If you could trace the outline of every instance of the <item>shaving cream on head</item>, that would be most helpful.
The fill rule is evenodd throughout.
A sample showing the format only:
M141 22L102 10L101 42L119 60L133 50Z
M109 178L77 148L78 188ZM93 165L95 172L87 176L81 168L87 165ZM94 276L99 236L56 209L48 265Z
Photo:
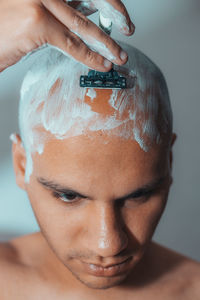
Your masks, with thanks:
M93 102L93 101L97 96L97 94L94 88L91 88L87 90L89 91L85 94L89 97L90 97L91 101Z
M10 138L10 139L13 143L17 144L17 137L15 133L12 133L9 138Z
M86 97L90 98L92 104L98 96L94 89L84 89L79 86L80 76L88 74L88 68L65 55L53 47L48 46L40 50L36 55L35 62L26 75L21 88L21 92L19 112L19 123L22 140L27 155L26 176L26 182L28 182L33 169L32 154L37 152L42 155L46 141L50 138L65 139L71 137L82 135L89 135L89 132L103 131L109 136L117 136L123 139L131 139L136 141L144 151L148 151L153 144L162 142L162 133L172 133L172 114L167 87L163 75L156 65L142 53L135 48L120 42L122 48L126 50L130 58L124 67L116 66L117 70L121 75L126 76L128 82L135 82L125 90L115 90L111 91L108 101L108 105L112 113L105 115L97 111L92 110L90 103L85 101Z

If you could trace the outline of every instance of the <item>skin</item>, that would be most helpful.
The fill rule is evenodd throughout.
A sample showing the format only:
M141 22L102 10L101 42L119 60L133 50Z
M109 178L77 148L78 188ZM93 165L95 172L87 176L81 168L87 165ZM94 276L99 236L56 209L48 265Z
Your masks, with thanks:
M172 147L176 138L175 134L158 145L153 145L149 152L144 152L134 140L127 140L99 131L84 135L61 140L50 137L41 155L34 153L33 158L33 171L28 185L25 180L26 155L19 136L13 146L13 159L17 185L27 192L35 215L41 229L41 232L17 238L9 242L0 245L0 283L1 299L8 299L61 299L115 299L155 299L162 289L162 299L194 299L199 293L199 280L200 272L199 264L151 241L152 236L166 205L169 189L172 182L171 172L172 166ZM127 258L131 258L124 273L113 276L97 276L89 274L84 267L85 263L92 263L98 265L118 264ZM108 105L104 100L108 91L101 91L93 104L93 109L107 115L109 114ZM143 193L127 198L130 193L155 182L161 177L162 181L151 189L150 193ZM55 190L59 185L77 192L82 195L78 197L68 193L64 195Z
M86 17L86 15L91 14L97 10L92 0L90 11L84 12L80 12L76 10L77 6L77 1L66 3L61 0L16 0L0 0L0 18L1 22L0 35L1 44L0 51L0 72L19 61L24 56L28 53L47 43L57 47L84 64L90 68L105 72L111 69L111 63L103 56L89 49L83 41L88 35L107 46L107 47L116 59L111 62L119 65L126 63L127 59L126 53L123 53L121 48L117 43ZM120 0L105 0L113 6L113 11L120 12L125 18L125 23L118 29L124 34L128 36L133 34L134 30L134 26L131 21L128 13L125 7ZM113 23L115 26L115 19Z
M158 153L158 148L149 154L143 152L135 142L129 141L113 140L104 146L104 136L98 138L95 133L94 141L82 136L62 141L52 140L46 144L44 154L34 156L34 171L29 184L25 186L27 192L40 227L50 246L61 261L75 276L88 287L102 289L114 286L124 280L127 274L111 278L96 278L85 273L82 269L79 260L96 264L113 264L124 260L133 255L130 265L129 272L141 258L144 250L150 239L165 206L170 181L169 168L169 161L160 160L162 154ZM72 206L52 196L52 191L39 183L37 179L41 180L53 181L60 185L69 187L83 195L87 195L87 199L77 198ZM145 204L141 202L147 199L143 196L124 201L116 200L162 177L166 177L165 181L154 193Z

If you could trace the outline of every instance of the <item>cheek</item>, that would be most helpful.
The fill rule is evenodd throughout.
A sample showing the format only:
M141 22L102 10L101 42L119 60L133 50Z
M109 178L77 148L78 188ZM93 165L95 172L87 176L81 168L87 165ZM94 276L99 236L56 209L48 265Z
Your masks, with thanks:
M75 246L77 238L83 226L83 221L79 212L79 207L75 210L71 209L63 202L53 197L50 192L38 187L36 193L36 189L29 189L28 194L35 216L43 234L51 246L58 255L62 257L68 251Z
M149 201L143 204L137 206L137 208L127 209L125 209L124 218L126 221L126 225L131 233L133 239L135 239L141 246L146 244L151 238L159 221L164 209L166 203L166 199L162 197L154 197Z

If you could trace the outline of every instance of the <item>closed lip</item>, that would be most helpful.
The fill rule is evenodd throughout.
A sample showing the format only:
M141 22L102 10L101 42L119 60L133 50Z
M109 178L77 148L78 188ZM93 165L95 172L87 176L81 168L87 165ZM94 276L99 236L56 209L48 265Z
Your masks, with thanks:
M107 268L121 264L125 262L129 259L131 258L129 257L119 262L116 262L105 265L102 265L90 262L89 263L85 262L83 263L86 263L90 265L93 265L100 268Z
M103 266L101 265L97 265L95 264L82 262L84 271L85 271L89 274L99 277L110 277L119 275L127 271L130 267L130 262L132 258L132 257L127 258L127 259L117 263L113 264L108 264Z

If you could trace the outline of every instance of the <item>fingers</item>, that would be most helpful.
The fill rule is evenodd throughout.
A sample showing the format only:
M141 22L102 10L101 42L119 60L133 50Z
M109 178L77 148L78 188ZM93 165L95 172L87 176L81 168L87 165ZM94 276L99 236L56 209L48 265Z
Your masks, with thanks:
M72 46L68 47L71 55L81 62L86 61L88 65L93 65L98 71L100 67L100 63L102 63L103 71L108 70L109 67L105 67L103 56L114 63L120 65L124 64L127 60L127 54L123 52L120 46L107 35L97 26L79 12L70 7L60 0L43 0L43 2L46 7L65 27L71 31L71 34L68 30L67 36L72 39L64 43L63 36L62 37L62 45L66 50L67 44ZM88 48L81 40L82 40L89 45L89 47L98 52L99 54L95 53ZM94 61L94 65L90 62ZM57 33L54 35L58 35L58 31ZM77 36L72 33L74 32Z
M83 15L88 16L92 14L97 11L97 10L91 1L82 1L78 0L80 1L71 1L67 3L70 6L82 13Z
M113 23L123 34L128 35L128 36L133 34L135 30L135 27L131 20L126 8L123 3L119 0L92 0L92 1L97 9L106 17L110 19Z
M111 62L106 59L97 53L88 48L80 38L75 34L65 28L60 29L60 24L58 23L56 27L54 23L54 26L50 28L50 33L47 42L52 45L59 48L60 50L64 51L64 54L74 58L76 60L88 66L89 68L97 70L102 72L110 70L112 66Z

